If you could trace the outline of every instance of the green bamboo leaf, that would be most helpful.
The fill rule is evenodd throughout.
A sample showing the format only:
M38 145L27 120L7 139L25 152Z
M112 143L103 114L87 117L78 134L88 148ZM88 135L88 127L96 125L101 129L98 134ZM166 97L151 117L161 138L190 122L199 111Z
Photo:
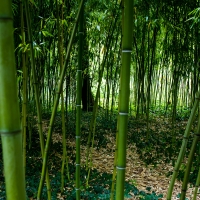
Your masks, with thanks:
M29 0L29 2L35 6L35 8L38 8L34 0Z
M12 11L14 16L17 14L18 6L17 4L13 3L12 4Z
M189 15L196 14L194 15L198 14L199 11L200 13L200 7L198 8L197 8L192 11L187 15Z
M26 52L28 50L29 44L24 45L26 46L22 45L24 46L23 51L24 52Z
M190 18L185 21L185 22L196 19L193 17Z
M53 37L53 35L47 31L42 31L42 34L46 37L51 36L49 37Z
M16 71L20 73L23 74L23 71L21 70L18 70Z
M62 20L62 25L65 25L67 28L68 25L66 20Z

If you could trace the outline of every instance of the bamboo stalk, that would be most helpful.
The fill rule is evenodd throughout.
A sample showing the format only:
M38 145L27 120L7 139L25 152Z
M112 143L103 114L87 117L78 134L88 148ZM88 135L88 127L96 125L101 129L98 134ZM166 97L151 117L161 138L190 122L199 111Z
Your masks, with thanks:
M64 183L65 175L64 171L65 167L65 164L67 160L66 158L67 154L66 149L66 135L65 118L65 111L64 98L63 89L62 87L61 96L61 107L62 125L62 137L63 153L62 158L61 175L61 193L63 193L64 189ZM56 0L57 14L57 20L58 38L58 51L59 55L60 71L62 71L63 67L63 55L62 51L63 47L63 27L62 25L60 29L59 14L58 1ZM64 2L62 2L62 6L61 11L62 19L63 21L63 6ZM68 162L67 163L68 165ZM69 176L68 177L69 179Z
M30 42L30 51L31 63L33 78L35 94L35 99L37 110L38 125L39 131L40 143L42 158L44 155L44 141L42 128L42 124L41 107L39 97L38 83L37 80L36 75L35 62L33 46L32 30L31 27L30 14L28 0L24 0L25 9L27 25L28 33L28 38ZM48 170L45 171L47 187L48 200L51 200L51 190L49 177Z
M191 130L192 124L194 120L196 112L197 109L199 104L200 93L199 91L196 95L196 98L191 112L190 117L187 124L186 129L184 134L181 148L175 165L174 169L169 186L167 196L167 200L171 200L174 184L182 161L185 154L187 144L189 135Z
M15 63L14 53L13 26L13 20L11 6L11 0L1 1L0 12L0 111L1 115L0 120L0 131L2 143L3 153L4 174L5 178L6 190L6 194L7 200L26 200L25 183L25 175L23 166L22 145L22 138L20 116L19 106L17 94L17 85Z
M198 189L200 185L200 166L199 168L198 174L197 178L194 191L193 194L194 194L193 199L194 200L198 199L197 198L197 195Z
M85 38L83 34L84 34L83 23L84 25L84 3L83 5L80 12L79 29L79 39L78 58L77 79L76 98L76 177L76 200L80 200L80 176L81 156L80 151L81 151L80 147L81 137L81 107L82 85L82 72L83 54L83 39ZM79 0L79 4L81 1Z
M188 181L189 181L189 177L192 165L192 163L194 156L197 144L199 140L200 136L200 114L199 116L197 130L197 132L194 137L190 152L188 159L188 161L186 169L184 176L183 182L182 184L182 188L180 200L185 200L186 193L187 189Z
M125 179L126 157L126 153L127 135L128 115L129 109L129 105L130 83L130 66L131 60L132 42L132 38L133 16L133 0L124 0L124 10L122 16L123 14L122 31L123 36L122 39L122 63L120 75L120 81L119 102L118 129L119 130L118 135L118 146L117 167L117 171L116 194L116 200L123 200L124 198L124 187Z
M72 43L76 32L77 26L79 20L80 14L81 9L83 5L83 0L82 0L79 6L79 9L77 14L76 21L74 25L70 40L68 46L64 64L60 77L60 79L55 99L51 117L50 122L45 148L43 159L43 161L41 177L38 190L37 199L38 200L40 200L44 183L44 179L47 165L48 160L48 156L50 144L51 139L52 135L54 120L55 122L55 117L59 101L65 75L66 69L67 69L67 65L69 58L72 46Z
M111 191L110 200L114 200L114 198L115 192L114 194L115 190L114 192L116 180L116 174L117 168L116 170L117 162L118 148L117 149L118 145L118 123L117 125L117 129L116 138L116 142L115 146L116 144L115 148L114 161L114 166L112 178Z
M26 174L26 137L27 119L27 74L26 57L25 59L26 52L22 51L22 56L23 74L23 98L22 115L22 126L23 144L23 159L24 171ZM23 6L23 2L20 2L21 21L21 30L22 40L22 44L25 45L25 40L24 23Z

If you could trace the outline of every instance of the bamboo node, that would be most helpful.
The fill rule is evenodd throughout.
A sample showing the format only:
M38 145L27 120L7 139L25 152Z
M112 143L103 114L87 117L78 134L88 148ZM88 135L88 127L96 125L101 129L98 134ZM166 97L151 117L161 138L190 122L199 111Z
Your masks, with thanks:
M119 115L128 115L128 113L123 112L119 112Z
M80 136L76 136L76 139L80 139L82 137Z
M22 133L20 132L23 130L19 129L21 130L9 131L1 131L0 129L0 134L1 134L8 135L6 134L10 135Z
M76 105L77 107L82 105Z
M76 166L80 166L80 163L76 163Z
M75 188L76 191L81 189L79 188Z
M82 72L82 70L77 70L77 72Z
M133 51L129 49L125 49L121 51L123 52L121 53L131 53Z
M84 35L84 32L80 32L78 33Z
M117 166L116 168L119 170L125 170L125 167L121 167Z
M0 16L0 20L13 20L13 18L12 17Z

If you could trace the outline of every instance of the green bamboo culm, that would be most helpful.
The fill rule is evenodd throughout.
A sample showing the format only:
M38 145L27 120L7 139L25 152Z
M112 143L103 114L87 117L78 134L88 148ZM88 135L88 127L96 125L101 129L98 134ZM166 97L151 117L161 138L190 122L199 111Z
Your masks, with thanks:
M37 200L40 200L42 196L42 191L44 183L45 174L47 166L49 149L52 135L53 130L53 126L55 119L57 109L59 101L65 75L66 70L67 68L67 64L69 59L73 41L76 32L79 19L80 15L80 12L83 5L83 0L82 0L79 6L79 9L77 14L76 21L73 28L68 46L66 54L65 59L64 65L60 76L60 79L56 94L56 98L55 99L51 117L50 122L45 148L43 160L42 170L41 177L38 190L37 196Z
M61 107L62 125L62 135L63 153L62 157L61 174L61 193L65 192L64 191L65 175L65 165L66 163L68 167L68 163L66 158L67 154L66 147L66 135L65 118L65 111L64 98L63 89L62 87L61 94ZM60 71L62 71L63 67L63 55L62 51L63 47L63 26L62 24L60 28L59 10L58 1L59 0L56 0L57 19L58 40L58 51L59 55ZM62 2L61 11L62 21L63 19L63 6L64 2ZM69 172L67 169L68 179L70 180Z
M21 120L22 122L22 126L23 144L23 163L25 174L26 172L26 137L27 121L26 123L27 115L27 68L25 58L26 52L22 51L22 56L23 80L23 99L22 112L22 116ZM23 3L21 0L20 4L21 20L21 30L22 40L22 44L25 45L25 40L24 23L23 7Z
M82 87L82 72L83 54L83 36L84 32L83 28L84 20L84 2L83 0L83 5L80 12L79 29L79 33L78 31L79 36L79 40L78 59L77 80L76 99L76 200L80 200L80 161L81 163L80 154L80 148L81 130L81 105ZM80 3L82 2L79 0L79 4Z
M193 200L196 200L197 199L197 195L198 189L200 185L200 145L198 151L197 157L198 155L198 167L199 165L198 175L196 180L195 187L193 194Z
M124 9L122 13L123 14L122 19L123 19L122 26L122 34L123 32L122 41L122 63L120 75L120 80L119 101L119 105L118 128L118 146L117 167L116 165L117 170L116 193L116 200L123 200L124 198L124 185L125 179L126 157L126 153L127 133L128 115L129 109L129 105L130 83L130 67L131 59L132 43L132 39L133 17L133 0L124 0Z
M180 200L185 200L186 193L187 189L188 181L189 181L189 177L192 165L192 163L194 156L197 144L199 142L200 136L200 114L199 112L198 123L197 128L197 132L194 136L193 142L191 148L190 153L188 158L188 162L186 167L186 171L185 172L183 181L182 186L181 196Z
M114 193L116 181L116 170L117 160L118 148L117 150L118 144L118 123L117 125L117 129L116 138L116 142L115 146L116 144L115 148L114 161L114 166L112 178L111 191L110 196L110 200L114 200L114 194L116 193Z
M17 93L17 85L15 63L14 55L13 24L13 20L11 6L11 0L6 0L1 2L0 11L0 117L0 130L2 143L3 153L4 174L5 178L7 200L26 200L25 183L25 177L23 165L22 146L22 138L20 116L19 106L18 102Z
M196 95L195 101L189 118L186 128L183 138L182 144L177 161L175 165L173 173L171 178L170 183L168 190L167 196L167 200L171 200L172 196L173 189L178 172L181 165L181 163L185 154L187 144L189 135L191 130L192 125L195 118L196 112L198 108L200 95L200 93L199 91Z
M118 148L118 140L119 130L118 123L117 123L116 136L115 147L114 162L114 166L112 178L111 191L110 196L110 200L114 200L115 194L116 177L117 170L116 166L117 168L117 164ZM123 9L124 6L124 1L121 1L121 5ZM122 21L124 21L124 15L122 15ZM118 114L117 122L120 122L119 121L119 116ZM118 55L120 56L121 51L119 49L119 53ZM118 108L118 113L119 111L119 109L120 105ZM123 23L122 24L123 26ZM123 27L122 28L123 30Z
M29 2L28 0L24 0L23 2L25 7L26 20L27 24L28 34L28 38L30 42L30 53L31 63L33 78L34 87L35 95L35 100L37 109L38 127L39 131L40 143L42 158L44 155L44 141L42 128L42 124L41 107L39 97L38 82L36 76L35 60L34 55L33 42L31 24L31 20L29 6ZM48 200L51 200L51 189L49 175L48 170L49 169L45 170L46 179L47 187Z
M200 185L200 166L199 168L198 174L197 178L194 191L193 194L194 192L193 199L194 200L198 199L197 198L197 195L198 189Z

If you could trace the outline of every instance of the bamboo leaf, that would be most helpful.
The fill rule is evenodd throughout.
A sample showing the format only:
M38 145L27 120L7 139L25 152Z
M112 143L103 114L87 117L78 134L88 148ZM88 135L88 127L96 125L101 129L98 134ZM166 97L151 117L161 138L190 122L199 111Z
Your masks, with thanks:
M98 25L96 27L100 32L100 26Z
M29 0L30 3L36 7L34 8L38 8L34 0Z
M66 25L64 26L68 27L67 21L66 20L62 20L62 25Z
M53 37L53 35L47 31L42 31L42 33L45 37L49 37L47 36L52 37Z

